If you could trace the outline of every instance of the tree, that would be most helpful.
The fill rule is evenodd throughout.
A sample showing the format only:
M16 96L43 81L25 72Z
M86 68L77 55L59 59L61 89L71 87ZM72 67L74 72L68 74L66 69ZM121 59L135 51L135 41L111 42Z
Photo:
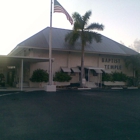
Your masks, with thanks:
M124 60L125 62L125 66L128 68L129 67L133 69L133 77L138 75L134 75L140 72L140 54L136 54L138 55L126 56Z
M128 68L129 67L133 69L133 77L140 77L140 54L136 54L138 55L134 55L125 57L124 62L125 60L125 66Z
M103 30L104 28L105 27L101 24L96 23L92 23L89 25L88 26L88 22L92 13L91 11L87 11L82 17L80 14L76 12L72 15L74 22L73 30L69 33L66 35L65 40L67 42L72 45L74 45L74 44L80 37L81 43L81 70L80 85L82 88L82 80L84 77L84 53L85 47L87 43L92 43L93 38L96 42L101 42L101 35L97 33L92 31L92 30L96 29L94 30Z
M136 54L138 55L126 56L124 60L125 61L125 65L127 68L131 68L133 71L133 77L129 77L129 80L128 78L130 84L130 80L132 84L130 85L137 86L139 84L140 80L140 54Z

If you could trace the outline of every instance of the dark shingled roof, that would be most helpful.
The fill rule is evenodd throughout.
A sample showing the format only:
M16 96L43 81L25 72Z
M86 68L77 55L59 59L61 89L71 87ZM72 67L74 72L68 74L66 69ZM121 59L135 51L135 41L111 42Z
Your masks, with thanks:
M85 52L95 53L102 54L106 54L123 55L136 55L137 53L137 52L127 47L112 40L102 35L102 42L100 43L95 43L97 42L93 40L91 44L87 44L85 48ZM49 47L49 34L50 28L48 27L29 38L17 45L17 47L9 54L11 54L15 51L21 47L24 48L24 47L29 48L33 48L31 47L38 49L48 49ZM80 40L76 42L74 46L70 46L69 44L65 42L65 37L67 33L71 31L71 30L62 29L56 28L52 28L52 49L57 50L74 51L81 51L81 45Z

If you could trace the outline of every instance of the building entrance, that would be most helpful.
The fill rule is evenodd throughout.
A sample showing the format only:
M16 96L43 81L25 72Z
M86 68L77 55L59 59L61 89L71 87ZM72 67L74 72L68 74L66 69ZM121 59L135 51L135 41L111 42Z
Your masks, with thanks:
M16 70L14 66L10 67L8 67L7 72L7 80L6 85L11 87L15 87L16 82L15 84L15 82Z

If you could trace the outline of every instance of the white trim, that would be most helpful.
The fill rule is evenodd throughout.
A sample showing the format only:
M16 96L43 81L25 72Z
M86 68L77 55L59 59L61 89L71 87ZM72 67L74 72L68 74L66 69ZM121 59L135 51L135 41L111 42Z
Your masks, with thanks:
M42 47L38 47L24 46L18 46L7 55L9 56L10 55L14 55L16 53L17 49L21 49L19 50L23 49L27 49L25 48L32 49L36 49L39 50L37 49L41 50L39 49L45 50L49 50L49 46L48 48L46 47L47 48ZM105 55L105 54L109 55L113 55L126 56L131 56L132 54L121 53L117 53L107 52L109 53L104 52L90 51L86 51L85 49L85 53L96 54L101 54ZM77 52L81 53L81 50L73 50L61 48L60 49L56 48L52 48L53 51L66 51L73 52Z
M35 61L44 62L49 61L49 58L39 57L33 57L19 56L8 56L0 55L0 59L2 57L4 59L11 59L9 60L14 59L18 60L19 58L19 60L23 59L29 61L30 60ZM52 58L52 61L54 61L54 58Z

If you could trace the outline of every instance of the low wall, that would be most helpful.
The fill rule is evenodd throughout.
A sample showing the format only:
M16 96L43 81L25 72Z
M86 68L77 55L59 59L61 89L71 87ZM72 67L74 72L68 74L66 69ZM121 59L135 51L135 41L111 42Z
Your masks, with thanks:
M54 81L54 85L59 86L66 86L70 85L70 82L60 82Z
M125 82L121 81L113 81L115 82L109 81L105 81L102 83L106 86L125 86L127 84Z

